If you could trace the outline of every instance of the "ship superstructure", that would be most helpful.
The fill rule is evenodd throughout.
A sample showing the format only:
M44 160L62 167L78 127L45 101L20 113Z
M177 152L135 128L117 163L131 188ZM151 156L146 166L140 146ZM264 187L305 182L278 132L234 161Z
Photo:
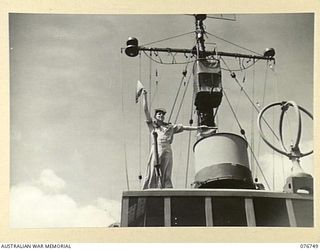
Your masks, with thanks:
M305 173L300 165L300 158L309 155L312 151L304 153L300 151L299 146L302 128L301 113L305 113L312 119L312 114L292 101L284 101L270 104L259 111L258 126L261 136L266 143L276 151L286 156L292 161L293 169L282 192L266 191L263 185L255 181L250 170L248 154L248 144L244 130L240 130L241 135L225 132L219 132L214 128L207 130L199 130L193 149L195 164L195 172L194 181L191 189L153 189L141 191L125 191L122 198L121 227L172 226L260 226L313 227L313 179L311 175ZM226 57L242 58L250 59L254 63L260 61L275 62L275 50L271 48L266 49L264 53L260 55L233 53L214 50L207 50L205 46L205 32L204 24L207 14L194 15L195 23L196 46L190 49L178 48L159 48L139 46L138 39L131 37L127 40L126 55L133 57L138 56L141 51L190 54L195 58L193 69L194 82L193 86L194 98L193 102L197 116L197 125L216 126L216 117L219 107L224 96L221 73L221 62ZM265 111L278 106L281 111L278 140L281 148L274 146L264 134L262 124L269 125L264 116ZM295 142L290 148L286 148L283 138L282 122L288 109L294 109L298 125ZM235 78L234 73L230 70L231 77Z

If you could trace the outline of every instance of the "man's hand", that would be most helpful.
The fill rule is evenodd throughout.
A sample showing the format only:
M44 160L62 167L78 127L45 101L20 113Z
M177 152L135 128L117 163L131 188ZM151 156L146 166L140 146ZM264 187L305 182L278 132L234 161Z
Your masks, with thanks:
M202 125L197 128L206 130L210 129L217 129L217 127L213 127L205 125Z
M211 129L206 125L202 125L198 127L200 128L198 129Z

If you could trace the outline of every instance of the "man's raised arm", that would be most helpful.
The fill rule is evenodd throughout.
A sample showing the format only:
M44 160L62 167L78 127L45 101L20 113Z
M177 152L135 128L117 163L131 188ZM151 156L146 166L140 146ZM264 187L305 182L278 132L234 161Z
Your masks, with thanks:
M143 100L143 107L146 118L146 121L151 122L152 120L148 107L147 95L147 91L144 89L142 90Z
M211 127L206 125L202 125L200 126L183 126L183 130L189 131L201 129L207 130L208 129L217 129L217 127Z

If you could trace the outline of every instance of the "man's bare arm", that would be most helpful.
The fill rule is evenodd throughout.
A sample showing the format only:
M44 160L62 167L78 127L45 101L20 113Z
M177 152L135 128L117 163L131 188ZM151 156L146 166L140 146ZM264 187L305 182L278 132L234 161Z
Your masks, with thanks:
M148 121L152 121L152 120L148 107L147 95L147 91L144 89L142 90L143 98L143 107L147 122Z
M215 127L211 127L204 125L200 125L202 126L183 126L183 130L190 131L201 129L218 129Z

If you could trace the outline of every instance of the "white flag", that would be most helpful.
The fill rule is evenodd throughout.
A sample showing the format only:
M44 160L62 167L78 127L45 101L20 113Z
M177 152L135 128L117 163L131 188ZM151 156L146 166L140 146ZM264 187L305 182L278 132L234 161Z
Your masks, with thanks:
M136 103L138 103L138 100L141 95L142 91L144 88L143 84L138 80L137 84L136 95Z

